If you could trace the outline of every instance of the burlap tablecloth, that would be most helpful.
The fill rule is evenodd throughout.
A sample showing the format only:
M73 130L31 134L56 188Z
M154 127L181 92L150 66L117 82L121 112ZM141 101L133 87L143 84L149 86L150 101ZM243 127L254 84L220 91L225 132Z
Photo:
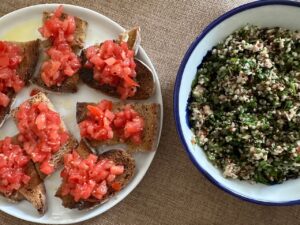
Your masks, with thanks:
M181 144L176 131L172 112L173 108L172 101L173 87L179 64L187 48L201 30L217 17L232 8L250 1L246 0L197 0L191 1L185 0L181 1L173 0L142 0L131 1L119 0L101 1L67 0L65 1L54 1L78 5L92 9L105 15L127 28L137 25L141 25L143 38L142 44L156 68L161 84L164 103L164 124L160 144L155 158L148 172L140 184L127 198L107 212L81 224L102 225L177 224L181 225L206 224L222 225L239 224L243 225L248 224L276 224L281 225L300 224L300 206L286 207L271 207L261 206L239 200L223 192L206 180L191 163ZM0 5L0 16L19 8L40 3L48 3L52 1L31 0L22 1L12 0L1 0ZM30 224L0 212L0 224L11 225L21 225Z

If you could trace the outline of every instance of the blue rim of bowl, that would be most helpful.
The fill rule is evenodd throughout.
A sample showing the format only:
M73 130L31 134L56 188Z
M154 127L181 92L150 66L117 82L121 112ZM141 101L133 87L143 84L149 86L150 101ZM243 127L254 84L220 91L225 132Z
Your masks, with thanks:
M262 205L275 206L283 206L296 205L300 204L300 199L298 200L279 202L272 202L262 201L246 197L236 193L233 191L225 187L214 178L202 167L197 162L190 150L183 135L183 134L180 122L178 106L179 106L179 92L181 84L182 77L186 64L195 48L204 37L215 27L227 19L237 14L247 10L259 7L270 5L284 5L289 6L300 7L300 2L291 1L283 0L261 0L242 5L231 10L216 19L207 26L198 37L194 40L185 54L178 71L175 83L173 94L173 110L177 132L184 147L190 159L196 168L212 183L227 193L240 199L250 202Z

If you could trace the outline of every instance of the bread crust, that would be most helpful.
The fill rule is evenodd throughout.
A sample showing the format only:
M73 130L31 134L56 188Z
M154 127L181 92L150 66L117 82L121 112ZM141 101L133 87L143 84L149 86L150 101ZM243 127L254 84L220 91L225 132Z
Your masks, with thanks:
M35 207L40 214L45 214L45 213L47 209L47 202L46 191L45 186L43 181L38 174L33 162L31 161L30 161L27 168L26 174L28 174L31 178L28 184L21 188L18 192L28 201Z

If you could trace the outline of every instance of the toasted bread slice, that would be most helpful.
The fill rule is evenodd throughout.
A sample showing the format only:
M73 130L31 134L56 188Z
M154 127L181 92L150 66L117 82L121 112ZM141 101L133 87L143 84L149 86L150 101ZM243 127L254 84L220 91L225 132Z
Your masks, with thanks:
M142 137L142 143L138 145L134 144L129 140L125 142L126 146L126 150L130 152L143 151L148 151L155 150L156 144L157 143L158 129L160 117L160 105L155 103L146 104L140 103L133 103L132 106L134 110L144 117L145 125ZM83 138L86 143L93 148L96 148L102 146L107 146L119 144L122 144L116 134L113 139L106 141L102 141L90 140ZM96 105L92 103L81 103L77 103L77 108L76 115L77 123L79 123L85 119L87 115L87 105ZM113 103L113 112L120 111L124 107L125 103Z
M15 191L12 195L8 196L6 196L2 195L5 197L10 201L15 203L20 201L25 200L29 201L37 210L40 214L44 214L46 212L47 208L47 202L46 191L45 186L43 181L40 177L32 161L31 160L28 164L26 172L31 178L28 184L24 186L17 191Z
M73 93L77 92L78 88L77 87L79 79L79 74L77 73L70 77L69 77L63 81L62 85L58 86L54 86L48 87L41 78L41 74L38 74L36 77L32 78L32 82L37 85L41 87L45 90L54 92L69 93ZM43 55L46 53L42 53Z
M135 58L136 67L136 71L137 75L135 79L139 85L137 88L136 94L132 97L128 97L128 99L135 100L140 100L147 99L152 96L155 90L155 83L152 71L148 66L141 61ZM93 77L94 71L93 73L93 68L88 68L83 66L79 73L80 79L89 86L102 92L113 97L117 97L121 96L117 93L116 88L107 85L101 85L96 81L95 81ZM136 27L132 29L124 32L119 35L117 42L127 42L129 49L133 50L137 53L141 41L140 28ZM82 65L86 65L85 64L87 60L86 55L86 50L83 50L81 56L82 61Z
M120 150L111 150L100 155L99 156L99 160L104 158L109 159L113 161L118 165L119 164L124 165L124 174L117 176L115 181L121 183L121 190L126 186L133 176L135 172L135 162L133 158L128 154L124 151ZM91 198L86 200L81 200L76 202L71 195L61 196L61 186L56 193L56 197L61 198L63 206L67 208L72 208L70 209L76 208L80 210L91 208L105 202L112 196L117 192L114 189L108 186L108 191L106 195L101 201L95 198ZM78 148L76 150L81 157L85 158L91 153L93 152L89 149L83 141L81 141Z
M31 177L31 178L28 184L22 187L17 191L15 191L12 195L8 196L3 196L8 198L9 200L13 202L17 202L22 200L26 200L30 202L37 210L40 214L44 214L46 212L47 208L47 204L46 191L45 186L36 169L33 162L29 160L28 166L27 164L26 174ZM14 144L19 144L17 140L17 136L16 135L13 139Z
M79 79L79 74L77 73L72 76L67 78L60 86L54 86L48 87L41 78L41 74L40 72L37 76L32 79L33 83L34 83L49 91L58 92L72 93L77 92L77 86ZM86 37L87 22L77 17L75 17L75 21L76 27L73 41L71 44L71 46L74 52L77 53L83 48L85 39ZM42 58L42 62L43 62L49 59L46 53L46 49L47 49L51 46L51 42L48 40L44 40L41 46ZM51 17L52 13L47 12L43 12L43 22L44 22L49 18ZM67 17L67 14L63 13L61 18L63 19Z
M88 23L80 18L74 16L76 28L75 30L74 39L72 43L70 44L75 53L84 47L84 43L86 36L86 31ZM43 23L53 15L53 13L49 12L43 12ZM63 19L67 18L68 14L62 12L61 19Z
M132 97L128 97L129 100L140 100L147 99L153 95L155 89L154 80L151 70L143 63L139 60L135 59L137 76L136 75L136 80L139 85L137 88L136 94ZM80 79L86 84L92 88L96 89L100 91L109 96L119 98L120 95L117 93L115 88L108 85L101 85L96 81L94 80L93 73L93 69L91 68L87 68L83 66L80 70L79 73ZM81 57L83 65L84 65L87 59L86 60L85 54L85 50L82 51Z
M54 92L74 93L77 92L77 86L79 79L79 74L77 73L72 76L67 78L62 84L61 86L56 86L48 87L41 78L41 73L38 73L37 76L36 76L32 78L32 82L36 84L46 90ZM46 49L47 49L51 46L51 42L49 40L45 40L41 42L41 48L40 50L41 54L42 62L46 61L48 58L47 54L46 53ZM38 69L41 70L41 68Z
M69 152L73 149L77 147L78 143L76 139L74 138L70 132L69 133L70 137L67 143L62 146L59 151L56 152L53 156L51 160L51 164L53 164L55 170L59 168L62 165L63 161L63 155ZM42 102L46 103L49 108L53 111L56 111L52 103L51 102L43 92L38 93L27 100L30 104L33 104L38 102ZM11 114L17 124L18 122L15 116L15 115L19 108L14 108L16 109L12 110ZM46 176L39 170L39 165L35 164L36 167L38 172L43 180ZM67 131L67 129L62 119L61 120L61 128L66 131Z
M17 45L21 48L21 54L23 57L21 62L17 70L17 73L22 80L27 85L31 77L33 76L39 56L39 40L33 40L35 41L23 42L11 42ZM16 94L13 90L9 90L7 94L8 96L11 100L8 106L6 107L0 107L0 127L2 126L4 122L10 111L10 109L15 99L16 95Z

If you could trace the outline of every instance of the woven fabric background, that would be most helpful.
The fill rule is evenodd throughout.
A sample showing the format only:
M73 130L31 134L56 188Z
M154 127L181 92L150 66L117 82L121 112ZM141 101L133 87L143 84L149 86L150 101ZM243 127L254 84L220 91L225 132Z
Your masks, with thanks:
M300 224L300 206L286 207L267 207L244 202L223 192L213 185L202 176L192 164L188 158L178 138L173 117L172 94L177 71L181 60L188 47L197 35L214 19L229 10L239 5L249 2L248 0L138 0L109 0L105 1L89 0L69 0L61 1L57 0L53 2L79 5L94 10L107 16L123 26L128 28L137 25L141 25L143 38L142 45L155 65L161 84L164 103L164 124L160 144L155 158L149 170L143 180L133 192L119 204L104 214L80 224L87 225L149 225L156 224L189 225L228 225L232 224L239 225L261 225L268 224L289 225ZM1 16L17 9L36 4L52 2L39 0L1 0L0 11ZM0 225L20 225L31 224L0 212Z

